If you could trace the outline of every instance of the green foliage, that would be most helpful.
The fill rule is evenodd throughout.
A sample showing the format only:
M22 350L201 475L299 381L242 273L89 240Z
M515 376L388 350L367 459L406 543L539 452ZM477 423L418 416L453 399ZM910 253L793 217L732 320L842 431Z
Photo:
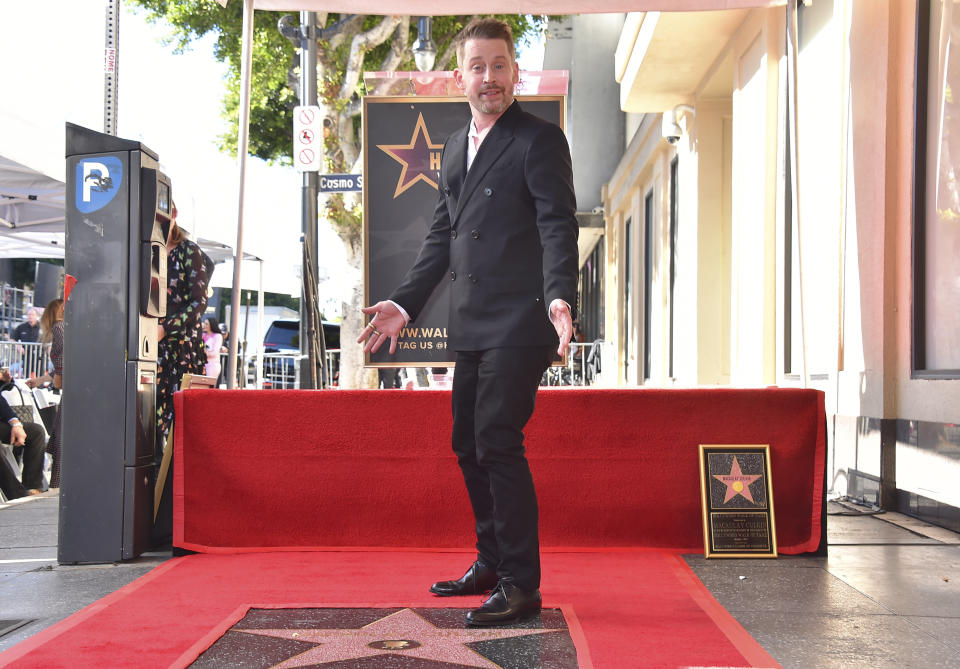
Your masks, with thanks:
M254 15L253 65L251 87L249 150L251 154L269 161L291 164L292 108L298 104L297 78L299 58L293 44L279 33L277 24L284 12L256 11ZM177 53L188 49L192 41L211 33L216 36L214 56L228 65L228 78L224 85L222 113L225 123L219 146L222 151L236 154L238 120L243 4L237 0L230 0L225 8L210 0L126 0L129 5L145 9L150 21L164 20L172 28L169 43ZM321 42L319 50L326 72L326 81L318 83L319 93L328 104L346 105L339 90L344 78L351 39L348 35L337 47L329 50L329 43ZM503 15L498 17L510 24L519 44L528 44L546 28L546 16ZM433 36L440 54L444 53L459 30L470 20L471 16L438 16L433 19ZM365 53L363 70L379 71L391 48L389 39ZM411 20L408 42L399 70L412 71L415 65L409 48L417 37L416 20ZM362 30L369 30L385 18L381 16L364 16ZM327 15L326 26L332 26L349 15L332 13ZM354 142L360 134L355 130L352 138L327 137L328 145L341 141ZM353 94L362 95L362 76ZM351 212L343 218L350 219L357 216ZM449 62L448 68L454 67L456 62ZM336 170L342 166L330 165Z

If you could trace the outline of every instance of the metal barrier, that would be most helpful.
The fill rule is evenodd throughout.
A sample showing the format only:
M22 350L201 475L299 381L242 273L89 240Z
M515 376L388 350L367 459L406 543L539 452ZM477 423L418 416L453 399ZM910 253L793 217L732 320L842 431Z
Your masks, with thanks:
M255 354L238 359L238 371L237 378L242 387L272 389L300 389L300 367L301 353L264 353L261 380L256 379L256 366L257 358ZM545 372L542 385L555 386L585 386L593 384L598 370L601 340L590 343L571 343L566 366L552 367ZM13 378L29 378L41 375L52 368L48 353L48 347L41 343L31 343L0 341L0 368L8 369ZM326 358L327 372L332 388L339 387L340 349L328 349ZM221 370L226 371L227 354L221 353Z
M34 292L30 289L22 289L3 283L0 287L2 291L2 302L0 302L0 332L7 336L12 335L14 328L26 319L26 312L32 306Z
M241 382L242 387L264 389L300 389L300 362L304 357L300 353L284 352L263 353L262 365L259 380L257 376L257 354L249 355L238 361L238 372L237 379ZM339 386L340 349L327 349L326 360L327 373L331 389ZM226 370L227 354L221 353L221 368Z
M550 367L545 373L541 385L554 386L587 386L593 383L599 370L600 350L603 340L597 340L591 343L571 342L566 365Z
M43 375L47 371L52 369L48 353L48 347L39 342L33 343L4 341L0 341L0 368L7 369L14 379L20 378L25 379Z

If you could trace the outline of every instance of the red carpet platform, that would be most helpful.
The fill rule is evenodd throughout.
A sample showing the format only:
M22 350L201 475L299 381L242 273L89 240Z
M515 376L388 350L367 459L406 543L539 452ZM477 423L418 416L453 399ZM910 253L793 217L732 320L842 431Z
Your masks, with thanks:
M227 666L301 666L309 653L329 658L339 650L330 628L355 631L358 611L380 622L363 625L364 641L388 618L419 621L419 629L395 630L372 646L403 643L425 653L445 638L447 654L423 664L392 664L388 666L442 666L472 652L491 652L500 641L464 642L463 610L479 605L481 597L437 598L426 592L429 582L459 575L472 558L471 514L455 459L449 449L450 393L401 391L318 392L193 390L176 394L174 545L201 552L169 561L133 583L0 655L0 665L13 667L226 666L218 658L238 636L248 657ZM540 393L537 411L526 431L528 452L540 499L543 560L544 634L566 634L567 665L578 669L688 666L771 667L778 665L712 597L681 559L679 551L702 551L698 444L770 444L779 547L784 554L817 551L823 539L825 432L823 394L799 390L556 390ZM337 623L268 630L272 659L257 656L243 620L281 615L306 619L333 610ZM378 667L382 658L353 656L323 666ZM304 657L279 654L291 642ZM454 626L430 627L446 615ZM467 666L501 666L483 658Z
M136 581L0 655L0 666L16 669L98 669L102 667L187 667L227 632L250 608L266 609L351 608L468 608L478 605L479 597L438 598L428 594L425 586L440 575L457 573L469 557L467 553L314 551L233 555L198 554L171 560ZM544 556L544 606L562 610L576 648L576 665L579 669L719 666L732 667L774 667L778 665L706 591L678 555L660 551L622 550L578 553L552 553ZM396 656L391 664L380 658L323 664L332 667L461 666L461 662L408 664ZM276 661L258 663L254 657L235 656L230 662L213 666L272 667Z
M462 480L450 446L450 393L439 391L251 391L191 390L176 394L174 506L174 545L201 552L302 550L329 547L461 549L473 546L472 518ZM568 548L656 547L701 551L703 546L698 459L698 444L770 444L779 551L788 554L818 551L823 539L825 440L824 396L816 390L774 389L645 390L545 389L539 394L536 412L525 432L528 456L536 483L541 512L541 543L546 551Z

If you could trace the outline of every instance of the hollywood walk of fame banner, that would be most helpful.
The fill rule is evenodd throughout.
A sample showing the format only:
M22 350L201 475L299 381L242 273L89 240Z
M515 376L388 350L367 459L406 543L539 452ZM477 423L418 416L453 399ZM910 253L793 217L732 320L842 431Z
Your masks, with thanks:
M364 301L369 304L385 299L400 282L415 260L431 224L438 197L439 168L443 145L449 136L469 121L470 110L465 97L368 96L363 99ZM385 344L376 354L367 354L365 362L368 367L453 367L455 356L447 347L447 325L449 302L449 281L441 281L416 320L402 331L396 354L390 355ZM561 95L516 96L524 110L565 128L565 97Z
M777 557L777 547L769 449L769 445L699 445L705 557Z

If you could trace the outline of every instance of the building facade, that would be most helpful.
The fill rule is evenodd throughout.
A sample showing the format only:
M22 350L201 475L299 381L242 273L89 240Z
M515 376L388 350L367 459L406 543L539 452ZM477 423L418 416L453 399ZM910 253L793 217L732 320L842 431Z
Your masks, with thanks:
M960 80L960 63L950 42L960 26L960 16L946 0L819 0L791 11L785 7L698 12L638 12L623 16L608 82L618 91L625 133L622 155L599 189L604 233L584 272L584 312L602 313L604 348L603 383L624 386L810 386L825 391L829 438L828 489L960 531L960 286L960 190L950 152L960 129L952 85ZM593 167L573 140L575 167ZM573 61L571 81L582 76Z

